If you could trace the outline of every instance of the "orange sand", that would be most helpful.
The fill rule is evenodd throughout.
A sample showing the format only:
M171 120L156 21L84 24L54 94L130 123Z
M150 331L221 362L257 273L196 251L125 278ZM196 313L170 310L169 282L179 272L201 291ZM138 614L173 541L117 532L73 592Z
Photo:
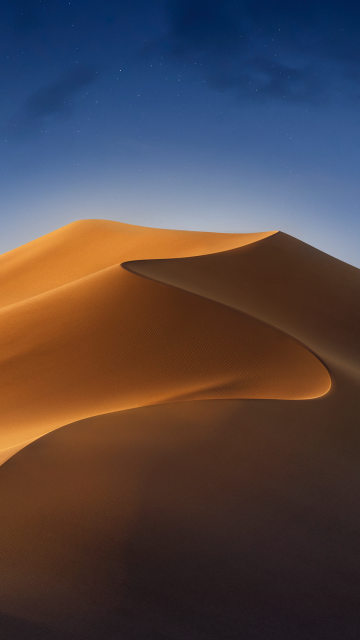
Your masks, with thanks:
M101 221L82 221L0 257L0 317L1 445L3 460L12 456L0 469L0 626L3 637L15 638L20 624L24 637L51 640L184 640L249 640L352 640L360 636L358 589L360 574L358 555L360 468L360 271L282 233L233 235L150 230Z

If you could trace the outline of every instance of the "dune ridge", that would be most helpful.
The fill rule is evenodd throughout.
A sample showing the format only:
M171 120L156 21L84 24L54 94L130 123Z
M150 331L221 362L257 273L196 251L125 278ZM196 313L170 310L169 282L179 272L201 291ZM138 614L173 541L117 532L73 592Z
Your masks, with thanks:
M227 234L203 232L176 231L150 228L104 220L79 220L6 253L0 256L0 308L59 287L111 266L135 259L146 259L184 257L225 250L245 245L276 233L272 232L239 234Z
M3 461L25 443L67 423L95 415L153 404L183 400L222 398L252 398L301 399L318 397L328 392L331 383L327 370L315 356L291 337L228 305L182 287L169 286L164 282L154 282L121 266L129 256L181 256L221 250L257 242L273 234L208 234L147 229L99 221L84 221L68 226L0 257L0 318L1 336L0 383L2 388L0 445Z

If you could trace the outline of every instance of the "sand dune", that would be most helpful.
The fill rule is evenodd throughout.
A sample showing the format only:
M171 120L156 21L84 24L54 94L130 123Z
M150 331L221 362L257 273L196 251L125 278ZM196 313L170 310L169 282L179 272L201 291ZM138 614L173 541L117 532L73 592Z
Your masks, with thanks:
M165 241L149 230L145 249L141 247L147 234L140 227L137 247L135 227L105 222L103 231L101 221L84 221L17 250L15 257L8 254L2 269L12 284L12 303L0 309L1 348L0 363L0 384L2 388L0 446L5 459L23 443L70 422L89 416L125 409L177 400L216 398L272 398L295 399L319 397L330 389L329 373L316 357L292 338L251 317L200 296L159 283L155 283L124 270L120 264L105 266L118 258L135 252L151 254ZM159 254L205 249L206 234L199 234L167 232L165 247ZM218 234L208 242L212 248L235 242L235 237L225 238ZM250 234L236 239L239 244L256 240L256 236ZM14 303L17 292L29 296ZM89 233L79 242L84 228ZM10 294L8 288L3 295L6 300ZM75 250L77 243L80 248L78 257ZM69 244L69 259L65 249ZM94 251L95 238L99 244ZM133 247L128 245L129 234Z
M358 560L360 464L360 272L284 234L203 234L145 229L103 221L81 221L0 257L0 359L2 460L12 456L0 469L0 632L13 638L56 640L132 640L136 639L255 640L355 640L360 634L358 591L360 568Z

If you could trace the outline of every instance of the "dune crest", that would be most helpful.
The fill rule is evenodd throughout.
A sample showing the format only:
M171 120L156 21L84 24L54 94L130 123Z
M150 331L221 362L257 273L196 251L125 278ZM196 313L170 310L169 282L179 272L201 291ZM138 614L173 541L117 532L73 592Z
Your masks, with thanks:
M178 258L205 254L227 250L246 245L278 232L230 234L165 230L143 227L105 220L90 219L77 221L6 253L0 256L0 308L40 294L104 269L129 260L164 258Z
M195 291L164 282L157 282L128 270L129 259L179 258L186 271L187 260L200 253L205 261L209 255L263 241L274 233L250 234L214 234L150 229L106 221L92 220L75 223L0 257L0 385L2 389L0 445L4 460L26 443L68 423L92 416L132 408L175 401L237 398L302 400L316 398L327 393L331 385L329 373L317 357L290 335L206 295L206 288Z

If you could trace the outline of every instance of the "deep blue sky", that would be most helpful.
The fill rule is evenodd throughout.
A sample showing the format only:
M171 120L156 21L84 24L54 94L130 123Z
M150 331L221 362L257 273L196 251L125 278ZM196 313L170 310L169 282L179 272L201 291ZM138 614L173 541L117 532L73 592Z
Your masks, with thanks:
M334 0L250 0L246 1L194 0L2 0L0 7L0 38L2 99L0 103L0 217L0 253L80 218L104 218L150 226L234 232L280 229L360 268L360 3Z

